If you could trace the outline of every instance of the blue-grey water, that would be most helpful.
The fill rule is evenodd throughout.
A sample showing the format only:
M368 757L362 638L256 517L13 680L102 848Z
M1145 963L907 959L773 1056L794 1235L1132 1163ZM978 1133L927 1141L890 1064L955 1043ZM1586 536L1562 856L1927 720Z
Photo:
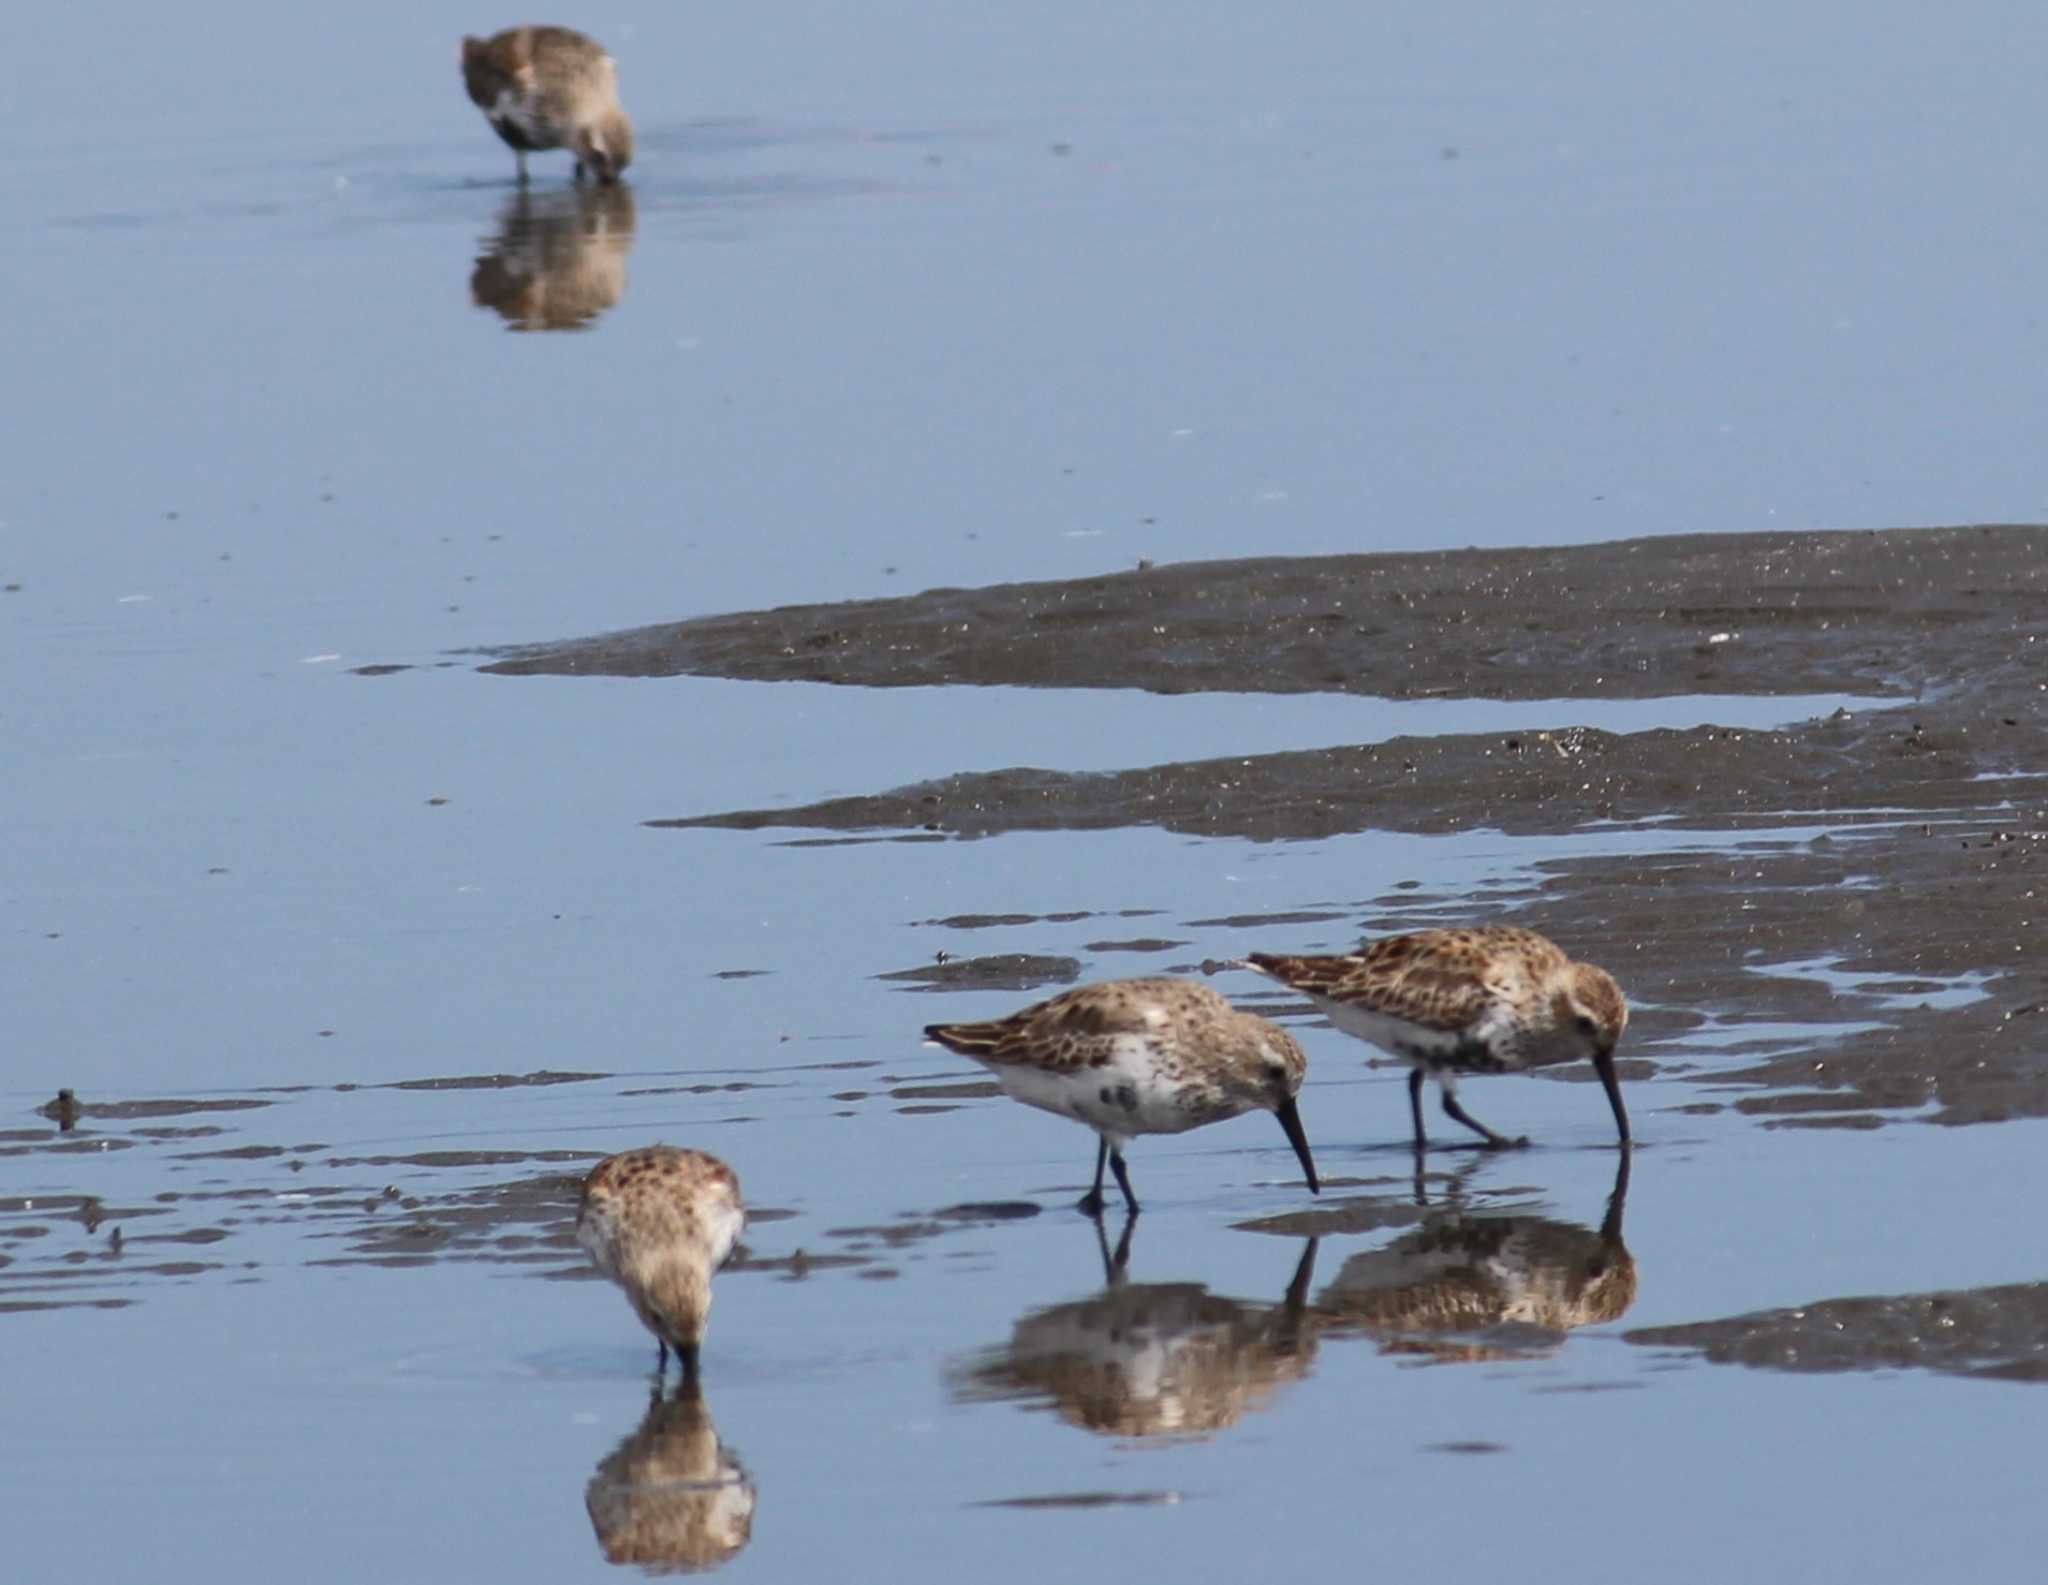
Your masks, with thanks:
M724 1154L765 1218L717 1292L705 1400L758 1492L734 1579L877 1573L918 1581L1336 1571L1539 1579L2025 1577L2041 1547L2033 1389L1912 1372L1807 1376L1735 1369L1625 1342L1620 1333L1832 1297L2037 1281L2043 1124L1787 1131L1729 1106L1709 1034L1631 1090L1641 1135L1626 1220L1640 1288L1624 1319L1457 1363L1330 1335L1179 1436L1092 1430L1054 1403L962 1387L1036 1315L1102 1289L1095 1235L1064 1207L1091 1162L1085 1134L1001 1100L918 1092L977 1076L915 1038L928 1018L1000 1012L1022 992L918 993L890 975L950 953L1067 956L1085 977L1166 969L1508 903L1559 855L1717 847L1756 835L1627 827L1536 840L1487 831L1265 844L1130 831L794 846L786 833L648 829L653 819L859 793L970 768L1103 769L1447 731L1779 723L1833 710L1836 698L1510 704L491 677L464 651L712 613L1220 557L1590 542L1646 534L2042 518L2042 12L2024 4L1486 8L871 4L558 11L612 48L641 138L626 211L578 208L563 156L537 156L529 208L593 250L573 332L518 334L471 287L517 217L511 159L460 93L459 36L527 18L376 0L339 12L206 0L195 9L40 7L16 21L0 115L0 811L0 998L10 1055L0 1101L0 1499L11 1578L559 1580L608 1577L583 1500L593 1469L640 1422L651 1349L614 1291L576 1280L560 1188L593 1153L666 1137ZM1233 1225L1307 1208L1279 1131L1252 1119L1133 1148L1143 1194L1129 1277L1271 1306L1301 1259L1300 1239ZM1546 1147L1469 1172L1468 1205L1597 1227L1614 1172L1606 1110L1583 1084L1498 1080L1472 1105ZM1400 1077L1313 1024L1305 1114L1334 1198L1406 1196ZM57 1131L33 1110L64 1085L90 1105L176 1103ZM557 1085L371 1087L548 1069L599 1076ZM987 1200L1041 1203L1036 1218L927 1223L934 1210ZM535 1203L463 1245L456 1201ZM1389 1232L1325 1237L1314 1288ZM1789 1047L1825 1031L1745 1027Z

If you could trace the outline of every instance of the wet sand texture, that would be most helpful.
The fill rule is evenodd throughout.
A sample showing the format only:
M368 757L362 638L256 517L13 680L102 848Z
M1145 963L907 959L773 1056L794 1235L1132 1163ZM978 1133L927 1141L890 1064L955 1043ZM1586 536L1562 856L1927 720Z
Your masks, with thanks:
M1911 1368L2012 1381L2048 1382L2048 1284L2032 1283L1948 1292L1837 1299L1704 1323L1638 1330L1625 1334L1630 1342L1653 1347L1694 1350L1712 1362L1802 1373Z
M2048 611L2048 527L1988 526L1879 532L1673 536L1576 547L1181 563L1074 581L928 591L914 596L729 614L505 651L485 670L511 674L696 675L886 686L959 684L1239 692L1343 692L1387 697L1640 698L1705 692L1759 694L1908 690L1977 669L2008 638L2039 630Z

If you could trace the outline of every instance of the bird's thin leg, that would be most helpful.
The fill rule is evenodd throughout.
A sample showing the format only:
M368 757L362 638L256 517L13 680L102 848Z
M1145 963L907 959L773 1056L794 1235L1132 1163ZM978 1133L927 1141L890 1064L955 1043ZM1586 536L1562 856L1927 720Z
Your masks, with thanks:
M1109 1153L1107 1138L1099 1138L1097 1164L1092 1188L1078 1203L1078 1208L1084 1213L1099 1219L1104 1209L1103 1180Z
M1483 1136L1489 1148L1501 1149L1526 1146L1529 1142L1526 1137L1512 1138L1498 1134L1470 1116L1457 1101L1453 1092L1446 1087L1442 1101L1443 1109L1448 1116Z
M517 168L517 181L522 188L528 184L528 175L525 154L524 150L515 149L515 157Z
M1419 1153L1427 1147L1422 1112L1422 1091L1425 1071L1419 1066L1411 1070L1409 1085L1415 1149Z
M657 1342L658 1350L657 1381L665 1380L668 1352L666 1340L658 1337Z
M1109 1161L1128 1208L1129 1213L1134 1216L1140 1209L1131 1188L1124 1159L1120 1150L1112 1148L1109 1152Z

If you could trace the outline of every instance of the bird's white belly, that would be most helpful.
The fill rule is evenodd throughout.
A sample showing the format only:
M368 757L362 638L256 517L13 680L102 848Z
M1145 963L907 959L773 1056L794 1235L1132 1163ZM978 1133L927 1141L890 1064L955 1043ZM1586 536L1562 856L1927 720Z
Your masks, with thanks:
M1426 1064L1433 1058L1449 1058L1463 1042L1459 1034L1429 1028L1409 1021L1340 1002L1311 997L1315 1003L1337 1028L1366 1041L1392 1055L1411 1062Z
M1176 1133L1214 1119L1215 1113L1197 1113L1180 1102L1181 1085L1164 1080L1151 1062L1144 1042L1118 1040L1108 1064L1059 1072L1026 1065L1006 1065L993 1069L1007 1094L1024 1103L1083 1123L1101 1133L1121 1137L1149 1133Z
M720 1203L703 1216L709 1266L715 1271L729 1258L744 1227L744 1212L739 1206L728 1203Z
M618 1245L617 1231L608 1205L599 1203L585 1206L579 1214L576 1226L576 1239L602 1276L614 1281L620 1280L620 1269L613 1257Z

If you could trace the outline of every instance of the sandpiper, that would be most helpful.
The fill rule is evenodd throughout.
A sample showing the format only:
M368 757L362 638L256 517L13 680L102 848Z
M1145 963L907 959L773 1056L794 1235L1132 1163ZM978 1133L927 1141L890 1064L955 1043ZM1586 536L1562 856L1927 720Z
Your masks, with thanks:
M1138 1211L1122 1152L1127 1140L1138 1133L1177 1133L1259 1108L1275 1113L1301 1164L1311 1191L1319 1193L1319 1182L1295 1104L1306 1070L1306 1056L1291 1035L1265 1019L1235 1010L1223 996L1203 986L1167 978L1145 978L1084 985L998 1020L926 1026L926 1038L990 1067L1010 1097L1086 1124L1100 1135L1094 1184L1079 1206L1091 1215L1101 1215L1105 1163L1112 1167L1129 1210Z
M576 1237L600 1272L623 1287L638 1316L658 1340L658 1372L665 1374L668 1351L674 1349L684 1381L694 1381L711 1298L711 1275L730 1255L745 1219L736 1176L725 1163L704 1152L658 1145L616 1154L598 1163L584 1180Z
M572 29L553 26L526 26L504 30L487 39L464 37L460 60L468 95L515 153L520 183L527 182L526 153L566 146L574 153L579 182L587 170L603 183L615 182L633 157L632 124L618 102L616 64L595 41Z
M1303 993L1338 1027L1412 1064L1409 1087L1416 1150L1425 1148L1420 1091L1425 1073L1438 1079L1445 1114L1481 1135L1490 1148L1526 1145L1528 1139L1503 1137L1471 1117L1455 1099L1459 1074L1507 1072L1590 1058L1605 1088L1624 1148L1631 1140L1612 1055L1627 1021L1626 999L1611 976L1597 966L1573 961L1551 941L1531 930L1509 927L1429 930L1379 939L1353 954L1334 956L1249 955L1246 965Z

